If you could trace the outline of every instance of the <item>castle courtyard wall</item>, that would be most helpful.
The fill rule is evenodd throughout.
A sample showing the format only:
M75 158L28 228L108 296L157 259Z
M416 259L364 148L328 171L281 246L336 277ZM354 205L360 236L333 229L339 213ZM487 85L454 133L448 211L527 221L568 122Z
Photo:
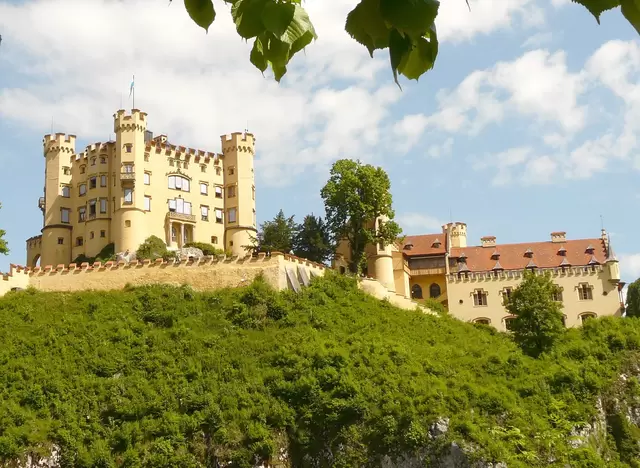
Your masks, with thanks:
M167 262L160 259L154 262L148 260L125 263L108 262L101 264L64 265L29 268L12 266L12 275L0 283L0 296L4 294L16 286L22 288L30 286L42 291L57 291L72 292L88 290L115 290L122 289L126 286L141 286L153 284L188 285L200 291L242 286L249 283L261 273L270 285L279 290L288 289L287 269L297 272L300 281L299 271L304 269L308 278L314 275L323 275L326 267L322 265L292 256L275 252L270 256L260 255L256 257L206 257L200 260L176 262Z

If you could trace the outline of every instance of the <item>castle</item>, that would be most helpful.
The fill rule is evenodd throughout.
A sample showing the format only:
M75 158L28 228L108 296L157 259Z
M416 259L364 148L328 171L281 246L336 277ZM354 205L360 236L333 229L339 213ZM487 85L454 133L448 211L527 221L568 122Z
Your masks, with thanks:
M551 275L560 290L554 299L562 303L565 327L578 326L589 318L605 315L621 316L623 312L622 289L624 285L620 277L619 263L614 253L608 234L603 228L599 238L569 240L564 232L552 232L548 241L511 244L498 244L494 236L481 237L481 245L467 246L467 225L459 222L444 225L441 233L406 237L401 244L370 246L366 250L368 265L365 273L376 279L391 292L419 301L430 298L444 304L453 316L465 321L489 324L502 331L509 330L512 318L506 308L511 293L521 280L525 271ZM341 244L334 266L345 272L349 260L347 245Z
M45 177L44 196L38 200L43 214L42 234L27 240L27 266L69 264L78 257L94 257L108 244L113 243L116 252L135 251L143 241L153 234L165 241L170 249L180 248L189 242L205 242L236 255L244 255L243 246L250 245L250 236L256 233L254 165L255 139L251 133L235 133L221 136L221 154L172 145L164 134L156 137L148 130L146 113L133 109L129 115L120 109L114 116L115 141L91 144L81 153L75 153L75 135L56 134L44 136Z

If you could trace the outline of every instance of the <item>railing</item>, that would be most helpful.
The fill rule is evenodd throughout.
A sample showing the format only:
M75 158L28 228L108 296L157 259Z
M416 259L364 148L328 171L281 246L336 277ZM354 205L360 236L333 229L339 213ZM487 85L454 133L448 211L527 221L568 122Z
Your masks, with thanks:
M121 172L121 180L123 181L128 180L135 180L135 172Z
M194 222L196 221L196 216L191 214L177 213L178 212L169 211L167 215L169 219L177 220L181 221Z
M410 272L411 276L437 275L442 275L446 274L446 271L444 267L438 267L434 268L412 269L410 269Z

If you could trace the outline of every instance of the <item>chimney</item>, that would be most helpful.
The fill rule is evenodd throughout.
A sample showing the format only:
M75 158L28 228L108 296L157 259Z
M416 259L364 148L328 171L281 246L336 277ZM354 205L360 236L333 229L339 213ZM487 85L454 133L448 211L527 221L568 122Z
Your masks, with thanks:
M560 232L553 232L549 235L551 235L551 241L554 243L559 243L566 242L566 232L558 231Z
M494 236L485 236L481 238L481 243L483 248L494 247L496 246L496 237Z

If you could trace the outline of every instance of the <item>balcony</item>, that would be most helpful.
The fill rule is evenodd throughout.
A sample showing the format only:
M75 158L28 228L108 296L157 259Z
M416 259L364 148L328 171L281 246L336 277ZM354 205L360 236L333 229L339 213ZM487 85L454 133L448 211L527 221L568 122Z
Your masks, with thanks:
M426 268L410 269L410 276L422 276L441 275L445 275L446 272L445 267L434 267L430 268Z
M187 214L175 212L170 210L167 214L168 219L178 221L195 223L196 221L196 216L191 214Z
M121 172L120 177L122 181L134 181L135 179L135 172Z

